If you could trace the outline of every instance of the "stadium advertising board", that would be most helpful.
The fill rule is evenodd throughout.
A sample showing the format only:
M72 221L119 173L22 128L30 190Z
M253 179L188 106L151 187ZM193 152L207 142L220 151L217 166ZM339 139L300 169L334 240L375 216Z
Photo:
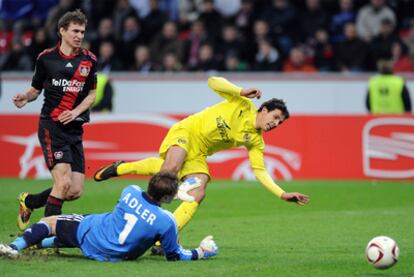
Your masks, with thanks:
M276 179L404 179L414 180L414 116L393 116L375 117L371 116L309 115L294 115L286 122L270 133L265 135L266 142L265 159L268 170ZM102 165L115 160L137 160L152 156L157 156L159 146L169 127L183 116L177 115L143 113L123 115L117 114L93 114L92 123L85 126L84 143L86 159L86 175L90 177ZM0 146L2 150L0 173L0 177L15 177L50 178L49 173L45 165L37 137L38 116L34 115L0 115ZM214 178L227 179L255 179L249 164L246 149L237 148L220 152L209 158L210 169Z

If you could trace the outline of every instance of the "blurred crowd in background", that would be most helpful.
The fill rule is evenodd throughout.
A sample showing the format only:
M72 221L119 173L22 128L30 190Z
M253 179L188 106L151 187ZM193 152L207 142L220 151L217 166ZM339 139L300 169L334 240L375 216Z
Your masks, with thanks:
M38 54L44 49L55 46L58 39L56 27L58 20L65 12L80 8L89 19L83 46L98 56L99 70L106 73L118 71L141 72L206 71L213 70L239 72L245 71L292 72L358 72L375 71L378 60L388 59L393 62L394 72L414 72L414 1L407 0L218 0L0 0L0 70L5 71L32 71Z

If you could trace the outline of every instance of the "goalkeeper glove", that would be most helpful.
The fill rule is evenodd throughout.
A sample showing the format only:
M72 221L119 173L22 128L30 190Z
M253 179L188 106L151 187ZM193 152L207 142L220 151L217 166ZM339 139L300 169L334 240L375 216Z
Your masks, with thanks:
M176 195L174 199L179 199L183 201L189 202L193 202L195 198L187 193L192 190L201 186L201 179L197 177L189 177L191 178L187 178L179 187Z
M196 250L198 254L198 259L206 259L217 255L218 253L218 246L214 240L212 235L210 235L206 237L201 241L200 245Z

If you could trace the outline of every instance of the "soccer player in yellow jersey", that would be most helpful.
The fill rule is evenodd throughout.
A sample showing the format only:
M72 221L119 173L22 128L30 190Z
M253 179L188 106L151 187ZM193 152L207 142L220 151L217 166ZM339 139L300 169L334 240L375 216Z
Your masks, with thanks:
M295 202L301 206L309 202L309 196L296 192L286 192L278 186L267 172L265 168L263 155L265 146L262 132L267 132L272 130L282 123L289 117L289 113L283 101L274 98L263 103L257 111L252 99L261 97L261 90L254 88L241 88L220 77L209 77L208 84L212 90L225 99L224 101L186 118L172 126L160 147L160 158L148 158L140 161L130 162L117 161L98 170L95 174L95 181L101 181L113 177L127 174L152 175L160 171L170 171L176 173L181 180L188 180L197 176L202 184L188 193L195 198L193 202L182 202L174 212L179 231L183 228L193 216L205 196L205 190L210 179L210 175L207 163L207 157L221 150L242 146L246 147L254 174L260 183L276 196L286 201Z

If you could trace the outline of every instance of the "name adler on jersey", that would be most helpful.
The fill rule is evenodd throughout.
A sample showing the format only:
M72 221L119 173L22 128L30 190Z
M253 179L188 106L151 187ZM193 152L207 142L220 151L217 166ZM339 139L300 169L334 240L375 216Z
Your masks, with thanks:
M79 92L84 89L83 88L85 84L85 82L83 82L76 80L56 79L52 79L52 83L54 87L55 86L63 87L63 92Z
M157 218L155 214L151 213L150 210L141 208L143 205L139 202L137 198L133 197L131 193L127 193L122 200L123 202L131 208L134 209L135 214L136 214L147 223L150 225L154 225L153 224L156 219Z

